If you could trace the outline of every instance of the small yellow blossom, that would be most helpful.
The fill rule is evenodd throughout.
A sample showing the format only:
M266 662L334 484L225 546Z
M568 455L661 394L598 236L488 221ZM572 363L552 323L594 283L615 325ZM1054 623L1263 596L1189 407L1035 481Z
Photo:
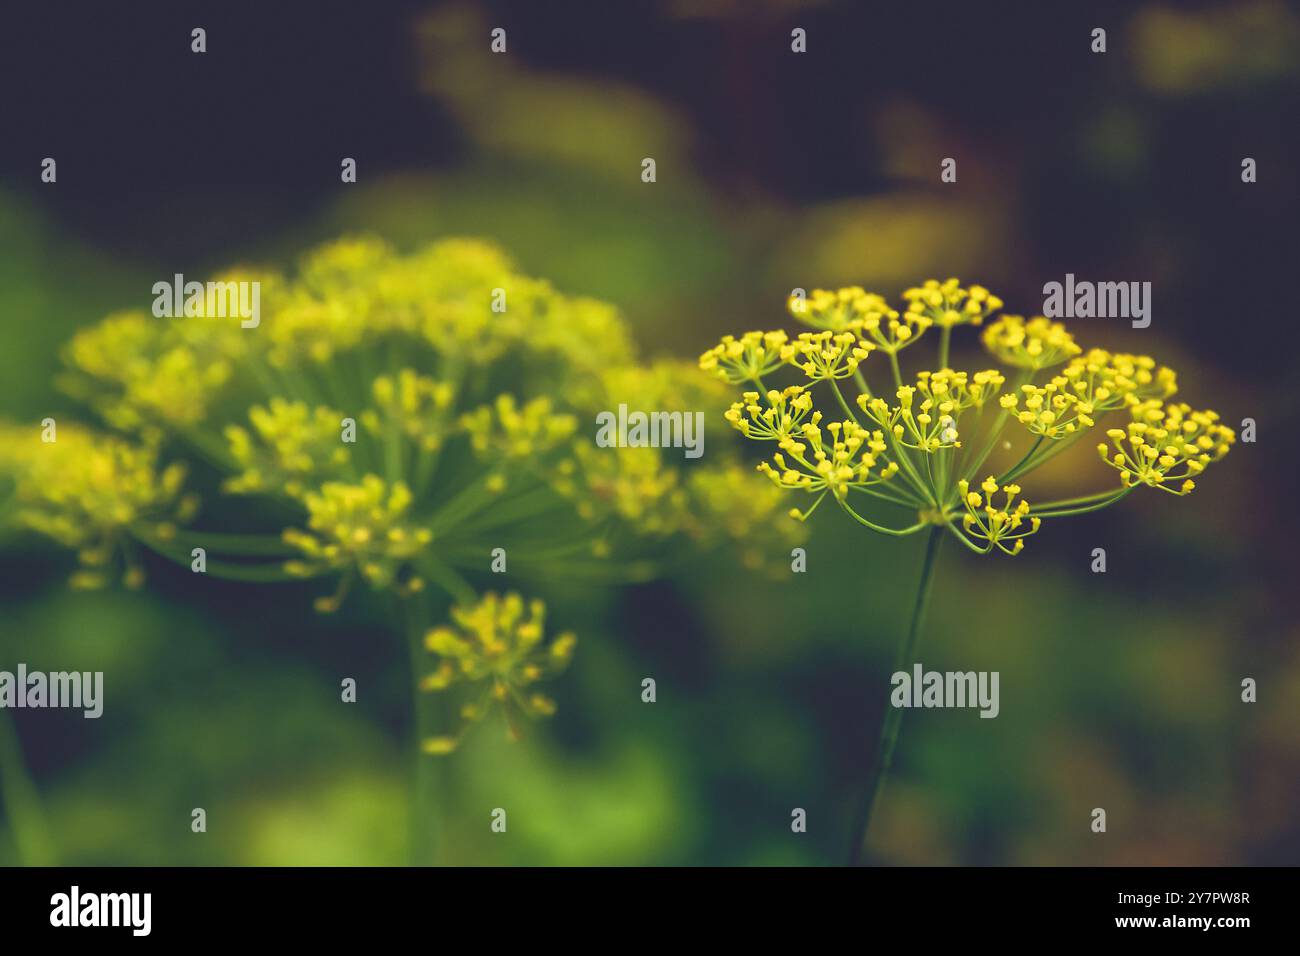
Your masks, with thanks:
M870 343L862 343L853 332L840 332L825 331L800 334L794 345L795 351L792 363L801 369L811 381L842 379L852 376L858 366L876 346Z
M828 490L842 500L851 488L862 488L889 481L899 469L893 461L877 468L886 446L882 432L868 430L852 420L828 423L824 429L817 423L809 422L802 426L798 438L790 437L780 441L781 451L773 456L774 465L764 461L757 467L779 487L814 492Z
M724 415L725 419L745 437L758 440L780 440L790 437L812 413L813 423L820 422L821 412L813 412L812 394L804 386L794 385L781 391L771 390L762 398L758 392L746 392L742 394L742 401L733 403Z
M1001 504L996 504L994 496L1000 491L996 478L989 476L981 485L982 494L972 490L965 479L958 481L958 492L966 511L963 519L963 528L970 537L987 542L986 552L995 548L1009 555L1018 554L1024 547L1023 539L1039 530L1042 519L1029 516L1030 504L1022 498L1016 500L1022 490L1015 484L1003 485L1000 490L1006 496Z
M78 551L82 567L72 580L78 587L96 587L108 582L108 570L119 550L126 557L124 581L134 588L143 582L143 572L133 561L130 550L131 533L137 530L165 538L174 532L174 522L188 520L197 508L197 498L181 493L186 469L179 462L160 467L156 450L68 422L58 423L54 441L42 441L40 427L0 424L0 472L12 481L17 523Z
M512 740L520 735L519 717L548 717L556 711L553 699L532 689L538 682L562 672L571 659L577 639L570 633L562 633L548 644L544 638L545 606L539 599L526 603L516 592L500 596L491 591L474 605L458 605L451 610L451 623L428 631L424 646L437 657L435 669L420 681L421 690L439 692L463 685L475 692L460 708L461 727L455 733L426 740L423 748L427 754L446 754L455 750L468 727L484 718L495 707L502 708Z
M292 497L302 496L310 481L319 481L338 476L339 470L349 461L348 446L341 441L343 414L327 407L310 408L304 402L273 398L267 406L254 406L248 411L253 433L240 426L227 426L225 433L231 455L243 471L225 480L222 487L227 492L241 494L282 492Z
M512 394L502 393L493 403L472 410L461 417L460 426L469 436L472 449L481 457L495 462L533 459L566 443L577 430L577 420L573 415L557 413L550 398L542 396L520 406Z
M325 568L336 569L356 568L372 586L383 587L395 581L397 569L422 552L432 539L431 531L410 523L407 517L412 498L406 483L397 482L390 486L376 475L366 475L359 484L327 482L302 497L308 513L308 532L289 528L282 535L284 541L300 550L304 558L285 563L286 572L298 576L307 576ZM330 601L318 605L327 610L333 609Z
M1022 398L1014 393L1005 394L1000 400L1002 407L1014 412L1018 421L1032 433L1052 440L1074 434L1079 429L1092 427L1095 423L1093 404L1085 400L1069 388L1070 383L1065 375L1053 377L1044 387L1028 384L1021 387Z
M906 289L902 295L907 303L907 314L916 317L909 321L914 323L924 318L941 328L949 329L962 324L980 325L986 317L1003 308L1002 300L977 284L967 289L962 287L958 279L951 278L941 283L936 280L927 280L922 286Z
M378 409L364 412L361 419L368 429L381 435L390 424L426 452L441 448L452 428L447 414L455 399L456 389L450 382L440 381L419 374L410 368L400 370L395 377L386 375L376 378L372 386L372 394Z
M796 353L796 348L789 341L785 332L779 330L770 332L749 331L738 339L729 335L724 337L718 345L706 352L700 357L699 366L702 370L713 373L729 383L736 384L758 381L762 376L770 373L791 361Z
M1008 365L1036 371L1056 365L1079 354L1081 350L1063 324L1040 316L1028 320L1016 315L1004 315L985 329L982 339L986 349L999 360Z
M1116 428L1106 431L1112 445L1101 444L1097 446L1101 459L1120 472L1122 485L1129 487L1139 483L1177 495L1189 494L1195 487L1195 480L1210 463L1223 459L1236 439L1235 431L1219 423L1219 417L1214 411L1193 411L1187 404L1168 404L1153 398L1132 408L1133 419L1124 429Z

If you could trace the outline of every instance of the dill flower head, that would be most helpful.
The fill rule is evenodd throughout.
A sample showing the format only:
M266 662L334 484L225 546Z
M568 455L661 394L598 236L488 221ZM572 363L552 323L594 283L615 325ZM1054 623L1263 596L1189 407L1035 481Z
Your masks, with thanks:
M503 712L512 740L521 734L521 717L548 717L556 711L556 701L535 689L536 684L563 671L571 660L577 639L570 633L562 633L548 643L545 639L545 606L539 599L527 602L515 592L502 596L490 591L474 604L453 607L450 624L431 629L424 638L425 648L435 656L435 669L420 680L421 690L439 692L463 687L470 698L459 707L460 726L454 733L427 738L422 746L427 753L441 755L455 751L468 728L498 708Z
M239 316L216 315L211 293L187 315L163 319L142 310L118 313L77 334L64 351L63 387L94 409L117 434L89 438L63 424L52 451L0 450L6 469L16 473L23 523L82 551L84 563L99 569L113 548L145 547L190 569L191 548L206 549L205 574L248 581L334 578L335 590L315 601L318 611L336 612L356 581L398 597L404 615L424 615L442 599L457 605L452 626L434 632L441 661L433 681L487 682L493 698L528 714L554 706L523 688L572 652L570 637L540 648L541 605L513 596L478 598L476 582L505 569L539 587L550 578L642 579L678 558L682 544L737 547L748 564L768 566L773 548L803 539L801 527L770 521L781 494L774 488L740 493L738 442L711 442L708 458L684 468L682 448L600 447L586 423L619 406L721 414L728 402L727 385L803 360L842 380L872 349L856 340L791 342L785 333L753 333L722 343L702 361L719 379L706 381L686 362L640 363L625 321L610 304L562 293L545 280L523 275L498 247L476 239L445 239L405 254L376 238L354 236L313 248L287 273L241 268L220 279L260 284L260 321L244 327ZM249 510L277 523L252 534L173 526L193 515L193 501L179 492L186 460L218 475L222 493L271 499L270 508ZM807 419L796 410L808 401L793 396L787 432Z
M815 289L806 297L793 296L788 299L787 306L792 317L804 324L819 330L841 332L862 328L870 316L877 323L882 319L896 319L897 315L882 297L867 292L859 287L850 287L833 291Z
M293 497L302 495L307 489L307 482L325 475L339 473L349 459L346 447L339 442L342 413L324 406L309 407L306 403L275 397L265 406L255 405L249 411L252 432L240 425L228 425L224 431L231 457L241 470L224 482L223 489L232 493L283 493Z
M1063 324L1040 316L1028 320L1016 315L1004 315L986 328L983 334L983 342L988 351L1005 364L1036 371L1056 365L1078 354L1081 350Z
M936 280L928 280L920 286L903 291L903 297L907 304L907 313L926 318L941 328L951 328L962 324L980 325L986 317L1000 310L1003 304L1001 300L979 284L965 289L956 278L951 278L941 283Z
M858 366L876 346L871 343L861 342L853 332L816 332L799 334L792 360L812 381L848 378L855 372Z
M786 333L781 331L769 332L750 331L738 338L726 335L719 344L702 355L700 359L700 368L713 373L726 382L733 384L757 379L788 363L796 354L796 346L789 343Z
M18 523L78 551L81 567L71 579L75 587L97 587L106 583L116 555L121 552L126 564L124 582L135 588L143 582L143 572L133 554L131 535L134 529L168 538L174 531L174 522L190 519L198 500L181 492L186 470L181 463L159 466L156 448L131 442L70 423L58 424L54 441L42 442L39 428L0 423L0 474L7 475L13 485L12 511Z
M302 552L304 558L289 562L287 569L294 575L307 576L325 569L356 569L371 585L386 586L392 582L400 566L421 551L434 537L430 530L412 523L407 515L413 497L406 483L399 481L390 485L377 475L366 475L360 483L326 482L318 490L307 492L302 499L308 513L308 532L289 528L282 533L284 541ZM324 609L333 609L338 602L327 599L319 605Z
M725 339L701 358L700 367L745 388L722 416L743 438L777 443L778 452L757 466L776 488L813 495L811 507L791 509L792 517L805 521L828 497L853 520L878 533L903 537L935 526L946 529L972 552L1018 554L1043 520L1080 514L1113 504L1142 484L1183 495L1195 488L1194 478L1227 453L1236 437L1213 413L1165 403L1178 389L1177 375L1151 357L1081 348L1060 321L999 314L1003 301L984 287L931 279L904 291L902 310L891 308L885 298L856 286L789 298L792 317L819 330L790 340L781 330ZM1098 446L1103 461L1121 474L1118 485L1068 500L1031 504L1022 496L1020 480L1116 413L1130 417L1127 426L1107 429L1111 444ZM1012 382L998 370L962 371L948 364L952 333L966 326L983 326L982 343L995 358L1017 370ZM906 378L898 358L930 328L938 328L937 363ZM1005 462L976 487L972 482L1003 449L1013 449ZM803 373L803 380L786 386L777 378L785 366ZM1003 431L1014 423L1027 446L1017 450ZM874 351L888 358L883 369Z
M1153 398L1132 407L1132 419L1125 428L1114 428L1106 431L1112 445L1100 444L1097 449L1102 460L1120 472L1120 478L1125 487L1142 484L1177 495L1189 494L1195 487L1194 478L1202 473L1208 465L1223 458L1237 438L1232 430L1219 423L1218 415L1211 411L1195 411L1184 403L1168 404Z
M1021 490L1017 484L1010 484L999 487L996 477L990 476L981 483L980 491L974 491L965 479L958 481L958 491L966 511L962 519L964 530L971 538L987 542L989 547L995 547L1007 554L1018 554L1024 547L1024 538L1038 531L1041 524L1040 517L1030 515L1031 508L1027 501L1019 497ZM999 491L1003 497L998 501Z

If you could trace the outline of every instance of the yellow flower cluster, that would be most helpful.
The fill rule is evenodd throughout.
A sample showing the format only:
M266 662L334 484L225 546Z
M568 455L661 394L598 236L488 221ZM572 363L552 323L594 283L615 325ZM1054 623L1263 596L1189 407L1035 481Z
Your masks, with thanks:
M1139 483L1183 494L1195 487L1192 478L1227 452L1236 436L1214 414L1165 403L1178 389L1176 373L1147 356L1081 348L1061 322L1001 314L1002 300L984 287L931 279L904 292L901 315L883 297L857 287L792 294L787 305L793 318L818 330L790 339L784 331L750 332L738 340L729 336L701 357L699 366L733 384L751 385L722 415L745 438L777 442L780 452L757 467L778 487L818 494L809 511L792 510L793 517L805 519L828 493L855 520L877 532L902 536L935 526L945 527L973 551L1019 553L1025 537L1038 530L1040 518L1081 514L1113 503ZM1016 482L1114 412L1133 418L1127 428L1107 431L1115 447L1101 446L1102 459L1121 472L1121 488L1045 504L1032 516ZM1006 390L1007 378L994 368L970 373L948 367L951 332L963 325L984 326L982 344L999 361L1018 370L1015 385ZM1001 433L1012 418L1034 438L1016 462L972 492L969 484L991 456L1014 447ZM916 373L915 384L905 384L898 354L934 326L940 330L936 367ZM847 492L863 492L856 500L876 508L900 507L915 511L916 523L899 529L857 511ZM884 353L893 385L874 391L866 374L873 350ZM783 386L764 381L788 365L803 372L804 382ZM837 419L826 425L812 389L828 388ZM1000 506L992 498L999 489L1008 496ZM842 391L856 386L852 402Z
M861 329L869 316L874 317L877 323L892 312L884 298L857 287L849 287L833 291L815 289L807 296L794 295L787 300L787 307L792 317L804 324L820 330L839 332ZM892 313L895 319L898 313Z
M571 454L558 463L550 479L551 485L559 494L571 502L580 518L594 525L603 525L613 518L635 527L640 534L656 537L674 533L681 529L685 517L690 511L690 500L680 482L678 470L666 465L662 457L639 448L599 448L588 442L575 442L571 448Z
M390 424L415 443L417 448L432 451L439 449L447 438L451 430L448 412L456 397L456 390L452 382L438 381L407 368L400 370L396 376L382 375L374 380L372 392L377 409L364 412L361 420L371 432L380 433Z
M391 584L401 566L424 550L432 539L432 532L409 522L407 515L412 499L410 489L401 481L390 486L376 475L366 475L359 484L326 481L317 491L307 492L302 499L308 513L308 531L287 528L282 535L284 542L300 550L304 558L286 563L286 571L296 576L310 576L326 569L358 570L367 582L380 587ZM325 610L333 609L333 603L328 598L319 604Z
M1024 538L1038 531L1041 524L1041 518L1029 516L1030 504L1022 498L1016 501L1022 489L1016 484L1003 485L1001 491L1006 496L1001 505L995 504L994 496L999 492L999 485L994 477L990 476L980 485L984 495L970 490L969 483L964 479L958 482L958 490L967 513L963 516L963 528L970 537L986 542L985 552L995 548L1009 555L1018 554L1024 547Z
M1017 315L1003 315L983 332L983 343L989 352L1005 364L1034 371L1051 367L1079 354L1081 350L1063 324L1040 316L1027 320Z
M1061 374L1065 378L1069 388L1081 401L1094 406L1099 411L1115 409L1134 401L1169 398L1177 392L1177 379L1173 370L1159 365L1151 357L1119 353L1112 353L1099 349L1090 349L1087 353L1071 360Z
M549 397L539 397L520 406L512 394L506 393L499 395L491 406L483 406L466 413L460 420L461 427L468 433L474 453L489 464L491 470L489 478L491 491L500 491L506 487L509 470L525 465L532 466L545 454L567 445L577 428L577 420L573 415L557 413Z
M107 422L116 428L140 434L148 440L156 440L168 429L184 429L199 424L206 416L215 394L230 380L234 367L232 359L239 354L239 339L228 342L218 340L196 343L158 334L159 320L144 313L114 314L96 326L78 332L65 350L65 357L75 371L64 378L65 388L76 397L99 409Z
M986 317L1002 308L1003 302L982 286L976 285L968 289L963 288L957 279L951 278L941 283L936 280L927 280L922 286L907 289L902 293L907 305L908 321L915 326L926 320L942 328L951 328L963 324L980 325Z
M795 385L780 391L772 390L767 393L765 404L760 403L760 393L751 391L743 393L742 401L733 403L724 415L725 420L746 437L757 440L781 440L791 437L811 413L813 423L820 422L820 412L814 413L812 395L805 386Z
M461 728L455 733L426 739L422 747L427 754L444 755L455 751L469 726L483 719L495 707L502 708L512 740L520 735L519 716L542 717L555 713L555 700L533 689L538 682L561 672L571 660L576 641L572 633L561 634L548 644L545 640L545 606L539 599L526 603L516 592L500 596L490 591L476 604L453 607L450 625L431 629L425 637L425 648L438 657L435 669L421 680L421 689L437 693L463 684L473 691L472 698L460 707Z
M842 379L852 376L858 366L876 346L870 343L861 342L854 333L824 331L813 333L801 333L797 339L792 360L812 381Z
M861 488L888 481L899 468L894 461L877 468L878 461L886 447L882 432L868 430L852 420L828 423L824 430L817 422L809 422L800 429L800 440L791 437L781 440L780 446L785 455L778 451L773 457L774 467L766 461L759 464L758 468L780 487L814 492L828 490L837 498L845 498L850 488ZM787 463L785 453L793 462Z
M1217 414L1211 411L1194 411L1184 403L1168 405L1153 398L1132 408L1133 420L1123 429L1117 428L1106 431L1112 445L1098 444L1098 453L1105 462L1119 471L1123 485L1128 487L1139 483L1178 495L1186 495L1195 488L1194 477L1200 475L1209 463L1223 459L1237 438L1233 431L1220 423Z
M778 519L787 512L784 490L776 485L753 484L752 469L737 464L722 468L693 470L688 481L688 489L691 506L685 514L685 530L704 547L725 539L739 547L742 564L747 568L772 573L785 566L792 548L804 540L803 525Z
M701 369L715 374L726 382L733 384L756 380L789 362L796 354L796 347L790 343L786 334L780 331L763 333L754 331L745 333L738 339L729 335L724 337L719 345L705 353L700 360Z
M138 445L69 422L55 425L48 435L54 440L42 441L42 428L0 423L0 474L12 481L12 505L17 522L77 551L82 567L71 579L76 587L95 587L106 583L116 553L121 549L126 559L125 583L132 588L141 585L144 575L128 551L133 529L165 539L175 533L174 523L189 520L197 506L195 497L181 493L186 469L179 462L159 467L157 451L149 445Z
M1074 433L1078 428L1091 427L1094 423L1093 415L1095 410L1093 404L1082 399L1075 392L1068 390L1069 380L1064 376L1057 376L1043 386L1028 384L1022 386L1023 400L1015 392L1004 395L1000 400L1002 407L1015 412L1018 421L1034 434L1054 439Z
M300 497L311 483L336 474L349 460L348 447L340 439L344 416L335 410L325 407L310 408L305 402L272 398L267 406L254 406L248 411L253 433L238 425L227 426L225 433L231 455L242 471L223 482L223 490L235 494L283 493L293 497Z

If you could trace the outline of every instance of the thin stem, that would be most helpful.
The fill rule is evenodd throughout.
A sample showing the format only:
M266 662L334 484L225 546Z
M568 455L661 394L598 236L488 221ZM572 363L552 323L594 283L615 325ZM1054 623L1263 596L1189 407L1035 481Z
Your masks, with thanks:
M1036 512L1040 510L1051 510L1090 504L1112 496L1122 489L1111 488L1104 491L1067 499L1061 499L1036 505L1034 509Z
M414 741L413 796L410 827L411 841L411 864L418 866L433 863L437 836L436 828L437 810L435 803L435 776L440 768L435 766L435 758L424 754L422 748L423 740L431 731L432 725L430 719L434 705L431 695L421 689L421 681L427 666L421 629L410 607L398 608L409 653L413 700L412 704Z
M211 577L235 581L262 583L300 581L309 576L288 574L282 561L255 563L233 563L216 561L205 558L205 573ZM192 550L183 551L173 544L137 528L132 530L134 538L153 552L183 567L193 568Z
M855 866L860 863L874 806L885 776L891 764L901 722L903 709L889 705L886 710L873 767L865 793L855 816L849 864ZM894 662L894 673L910 668L913 662L929 599L938 550L944 530L943 526L934 526L928 536L910 624L905 641L898 648Z
M1034 510L1030 512L1031 517L1060 517L1084 514L1104 508L1120 500L1134 490L1138 485L1131 485L1093 504L1081 507L1053 510Z
M939 351L939 370L948 368L949 362L949 351L952 326L945 326L941 332Z
M464 578L449 565L429 554L425 554L415 560L416 567L436 585L449 595L458 603L466 606L474 604L477 600L477 592Z
M849 420L859 424L861 424L856 414L847 402L838 385L833 379L829 380L835 395Z
M0 797L20 859L27 866L54 866L57 861L55 846L40 801L38 791L27 770L12 717L6 708L0 708Z
M887 535L900 537L910 535L924 528L928 522L921 522L904 529L893 529L878 525L861 516L850 506L844 500L837 497L836 501L848 514L860 523L874 531Z
M861 487L853 486L851 490L863 493L897 505L909 508L916 508L923 507L928 503L914 497L908 498L883 492L874 487Z
M277 534L248 534L215 532L192 528L176 530L166 539L167 543L188 552L195 547L201 547L210 552L240 557L264 556L269 557L289 557L301 554L300 550L287 543Z
M901 389L903 385L901 371L896 352L890 351L889 358L892 372L896 387Z
M992 425L985 443L981 450L964 469L963 477L968 480L972 480L975 474L994 449L1004 426L1010 414L1009 409L1001 408ZM1018 374L1009 392L1017 395L1024 385L1032 382L1034 375L1032 370L1025 369Z
M1044 440L1044 435L1039 435L1037 439L1021 459L1010 469L997 479L998 483L1001 484L1015 478L1024 471L1028 470L1028 464Z

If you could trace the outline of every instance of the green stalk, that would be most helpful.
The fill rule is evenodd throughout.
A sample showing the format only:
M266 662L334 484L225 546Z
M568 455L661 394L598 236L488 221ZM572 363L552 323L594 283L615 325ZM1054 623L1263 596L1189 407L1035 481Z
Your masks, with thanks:
M1033 510L1029 513L1031 517L1060 517L1084 514L1102 509L1120 500L1134 490L1138 486L1135 484L1114 493L1092 504L1081 507L1063 509L1043 510Z
M1036 440L1018 462L1010 469L997 479L999 484L1009 481L1015 478L1020 474L1029 469L1029 464L1034 455L1044 440L1044 436L1040 434Z
M51 866L57 863L55 845L46 820L37 789L27 770L12 717L6 709L0 707L0 798L20 860L25 866Z
M860 863L873 810L885 776L890 768L902 718L902 708L893 707L891 703L886 709L873 766L866 789L855 816L852 833L853 840L850 850L849 865L855 866ZM939 545L944 531L943 526L935 526L928 536L909 629L905 641L898 647L892 674L910 668L913 662L929 599Z
M409 653L413 700L414 765L413 770L413 799L411 809L410 832L411 836L410 861L412 866L424 866L433 863L437 838L436 775L439 769L435 764L435 758L423 753L422 742L431 732L432 725L431 718L435 702L429 693L421 691L420 683L427 666L421 629L406 608L398 619L404 622L404 631Z

